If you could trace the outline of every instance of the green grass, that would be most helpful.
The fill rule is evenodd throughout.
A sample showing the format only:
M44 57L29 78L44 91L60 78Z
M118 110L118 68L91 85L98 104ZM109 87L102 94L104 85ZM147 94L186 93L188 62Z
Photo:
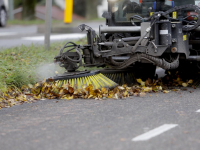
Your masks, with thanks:
M45 23L45 21L43 20L8 20L7 23L9 25L41 25ZM52 20L52 24L63 23L63 21L59 20Z
M15 87L19 88L23 86L24 85L33 84L40 80L43 80L43 74L45 74L50 77L51 75L55 75L55 71L58 71L59 73L63 73L65 69L60 69L59 65L55 66L54 63L54 57L58 55L60 48L62 48L65 43L66 42L59 42L61 43L56 43L52 44L50 50L45 50L43 46L37 46L33 45L29 46L24 46L7 49L4 50L0 52L0 91L5 91L9 88L11 87ZM75 43L81 43L86 40L82 40L77 42Z
M91 21L106 21L106 19L104 18L96 18L94 19L89 20Z

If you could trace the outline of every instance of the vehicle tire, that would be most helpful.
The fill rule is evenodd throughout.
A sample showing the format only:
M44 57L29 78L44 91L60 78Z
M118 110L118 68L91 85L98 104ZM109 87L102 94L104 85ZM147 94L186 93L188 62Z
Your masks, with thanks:
M0 11L0 27L5 27L6 25L7 16L6 11L5 9L1 8Z

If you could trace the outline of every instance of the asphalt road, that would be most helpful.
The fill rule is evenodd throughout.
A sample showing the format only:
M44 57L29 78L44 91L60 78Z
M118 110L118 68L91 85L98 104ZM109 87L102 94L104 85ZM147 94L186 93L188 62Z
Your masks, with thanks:
M188 89L187 91L173 92L166 94L161 93L149 95L149 94L145 97L131 97L124 100L112 100L112 99L100 101L96 100L52 100L40 101L36 103L22 105L0 110L0 144L2 150L15 150L19 149L38 150L43 150L45 149L52 150L120 150L124 149L129 150L133 149L138 150L199 150L200 146L200 113L196 112L200 109L200 89ZM136 137L145 133L148 133L138 140L137 142ZM175 127L168 129L169 125L175 125ZM151 131L160 127L159 131ZM161 127L165 125L164 129Z

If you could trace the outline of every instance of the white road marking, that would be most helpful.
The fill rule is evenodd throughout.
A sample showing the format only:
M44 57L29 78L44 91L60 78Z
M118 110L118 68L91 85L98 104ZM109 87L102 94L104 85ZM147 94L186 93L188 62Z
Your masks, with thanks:
M165 124L161 126L145 133L136 137L131 140L135 142L140 141L146 141L163 133L169 130L178 126L177 124Z
M0 36L5 36L16 35L18 33L14 32L2 32L1 31Z
M200 109L195 112L200 113Z
M62 34L58 35L51 35L50 39L53 40L58 40L73 39L78 39L83 38L87 35L85 34ZM36 36L32 37L24 37L21 39L26 40L36 41L40 41L44 40L44 36Z

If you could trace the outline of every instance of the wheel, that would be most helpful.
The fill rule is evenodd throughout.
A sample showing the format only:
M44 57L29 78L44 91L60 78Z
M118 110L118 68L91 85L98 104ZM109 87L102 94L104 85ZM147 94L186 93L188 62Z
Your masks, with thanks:
M7 16L5 9L1 8L0 11L0 25L1 27L5 27L6 26L6 22L7 18L6 20Z

